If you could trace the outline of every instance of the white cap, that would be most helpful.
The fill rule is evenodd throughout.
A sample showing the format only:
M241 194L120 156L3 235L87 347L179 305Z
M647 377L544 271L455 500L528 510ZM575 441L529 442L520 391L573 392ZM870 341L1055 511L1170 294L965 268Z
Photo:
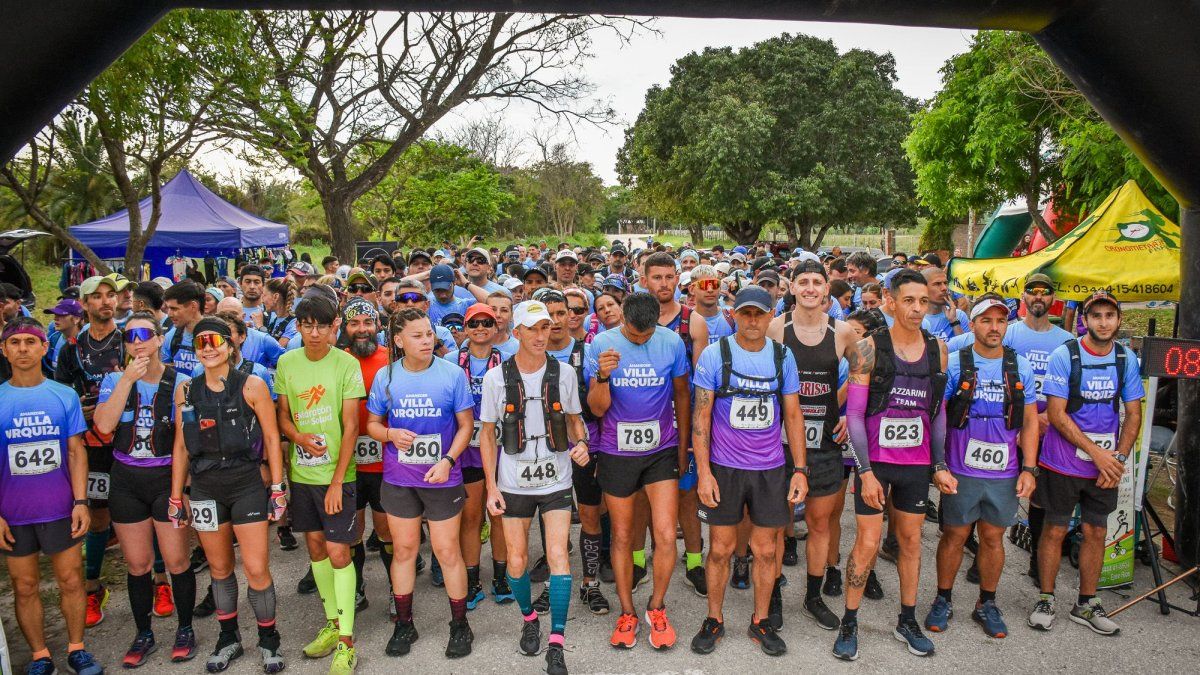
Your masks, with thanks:
M994 307L998 307L1004 309L1006 316L1009 312L1009 308L1003 301L993 298L987 298L977 303L972 309L970 315L970 319L973 320L988 310Z
M556 262L566 259L570 259L578 262L578 257L575 252L568 248L558 252L555 257L555 263Z
M810 260L814 262L821 263L820 258L816 254L809 251L801 251L793 255L791 259L801 261Z
M539 301L525 301L517 305L514 312L513 326L518 326L533 327L543 321L551 321L551 317L545 304Z
M721 276L728 275L731 269L731 265L727 262L723 261L715 264L714 267Z
M506 289L510 291L523 286L523 284L521 280L515 277L511 277L502 284Z
M686 286L690 284L692 280L692 276L691 272L683 272L680 277L679 282L679 286Z
M152 279L153 282L157 284L165 290L171 287L173 284L172 280L168 278L163 276L159 276Z

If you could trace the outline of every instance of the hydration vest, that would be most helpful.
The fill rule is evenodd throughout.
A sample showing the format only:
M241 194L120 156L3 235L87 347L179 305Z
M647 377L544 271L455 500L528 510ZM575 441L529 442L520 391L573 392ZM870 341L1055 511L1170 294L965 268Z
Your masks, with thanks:
M977 385L977 370L975 366L973 345L959 350L960 374L958 388L946 404L947 424L954 428L964 428L967 424ZM1023 425L1025 393L1017 365L1017 356L1014 350L1008 347L1003 347L1002 368L1004 384L1004 411L1005 427L1010 430L1017 429Z
M1082 409L1085 403L1099 404L1109 402L1109 400L1085 400L1082 396L1081 388L1082 372L1083 368L1094 369L1106 369L1110 364L1098 364L1083 366L1081 359L1081 348L1078 340L1071 340L1066 343L1070 357L1070 367L1067 409L1067 413L1075 413ZM1115 365L1117 373L1117 387L1111 399L1111 404L1115 413L1119 413L1121 402L1121 393L1124 387L1127 356L1125 348L1119 344L1114 344L1115 358Z
M290 316L284 317L273 316L265 327L268 334L277 341L282 338L283 334L295 317Z
M503 448L506 454L521 454L528 442L544 437L551 451L558 452L567 451L569 444L566 426L566 416L562 409L559 392L560 365L557 359L547 355L541 386L541 396L526 396L523 379L514 359L510 359L501 365L506 397L502 427ZM546 432L543 436L527 437L525 433L525 423L526 401L541 399Z
M459 349L458 358L458 364L464 371L469 381L471 377L470 368L470 360L471 356L468 343ZM497 348L493 347L487 361L487 371L501 364L503 357Z
M172 366L166 365L151 404L153 411L153 421L152 432L148 440L153 457L164 457L172 454L175 434L174 401L174 392L176 381L176 371ZM139 396L137 383L135 383L127 399L124 412L133 416L133 422L121 422L114 431L113 448L132 456L137 441L137 412L139 405Z
M213 392L207 387L203 376L195 377L186 384L184 406L181 412L185 445L191 460L258 464L262 432L255 412L244 400L243 390L249 376L237 368L231 368L225 381L225 389L221 392Z
M681 303L681 311L679 317L680 321L676 329L677 334L681 337L684 343L690 371L693 361L693 342L690 333L690 326L692 315L692 309L686 305Z
M889 397L893 386L896 372L895 365L895 353L889 329L885 326L878 329L870 335L873 339L876 356L869 384L868 404L866 412L868 416L881 413L887 409ZM941 368L939 340L921 328L921 333L925 343L925 354L930 380L930 418L936 417L941 405L947 380L946 375Z
M770 395L778 396L782 395L784 371L783 363L787 355L787 348L778 342L770 341L773 347L776 375L772 377L763 377L744 375L733 370L732 351L729 344L730 336L725 336L718 341L722 362L721 383L714 393L716 397L744 396L765 398ZM758 382L769 382L773 380L777 383L774 391L754 390L730 386L731 374L736 374L740 379Z
M174 362L175 355L181 350L192 352L194 353L194 345L184 345L183 340L185 331L183 326L176 326L173 336L168 348L168 354L172 363Z
M586 344L580 340L576 340L571 353L568 359L569 364L575 369L583 418L587 421L596 421L600 419L593 414L587 402L587 387L583 378L585 351Z

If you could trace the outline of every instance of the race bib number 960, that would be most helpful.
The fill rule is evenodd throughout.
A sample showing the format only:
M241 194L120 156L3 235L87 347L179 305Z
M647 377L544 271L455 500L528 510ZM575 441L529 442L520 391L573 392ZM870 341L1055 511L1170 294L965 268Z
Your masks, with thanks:
M923 425L920 418L889 418L885 417L881 421L879 429L879 446L885 448L911 448L921 446L923 439Z
M731 401L729 422L732 428L740 430L763 430L771 427L774 422L774 405L765 399L749 397L733 397Z
M62 460L61 447L57 440L47 440L34 442L10 444L8 448L10 474L15 476L22 475L28 476L48 473L62 467Z
M660 430L658 421L651 421L647 422L620 422L617 426L618 437L617 442L618 450L624 452L645 452L657 449L660 442Z
M440 434L426 434L417 436L407 450L398 452L398 461L403 464L420 465L431 465L437 463L442 457L442 440Z

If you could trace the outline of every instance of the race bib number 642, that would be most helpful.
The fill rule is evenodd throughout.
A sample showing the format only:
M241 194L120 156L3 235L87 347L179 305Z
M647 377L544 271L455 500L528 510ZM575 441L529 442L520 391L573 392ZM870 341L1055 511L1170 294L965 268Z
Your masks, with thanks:
M10 444L8 448L10 474L14 476L28 475L38 475L47 473L62 467L62 456L60 443L56 440L42 441Z

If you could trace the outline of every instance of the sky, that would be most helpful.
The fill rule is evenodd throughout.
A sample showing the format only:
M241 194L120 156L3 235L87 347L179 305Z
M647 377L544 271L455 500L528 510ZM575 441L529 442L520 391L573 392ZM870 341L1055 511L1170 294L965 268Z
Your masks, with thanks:
M617 184L615 167L617 151L623 143L624 129L633 124L642 108L646 91L655 84L667 85L671 66L678 58L710 46L742 48L783 33L804 33L832 40L841 52L858 47L878 52L890 51L896 58L899 89L913 98L928 99L940 88L940 68L950 56L967 50L972 31L871 25L786 21L715 19L659 18L655 23L658 34L642 32L625 45L606 31L598 35L594 47L595 57L585 64L585 74L596 86L595 97L608 102L618 114L618 124L601 129L588 124L558 125L558 140L572 142L575 159L589 162L607 185ZM510 105L500 114L516 135L527 136L547 125L546 119L539 120L532 105ZM469 120L497 113L482 106L475 106L450 113L432 129L434 133L447 133ZM209 151L200 160L221 174L241 173L241 162ZM524 149L528 155L534 146L530 141Z

